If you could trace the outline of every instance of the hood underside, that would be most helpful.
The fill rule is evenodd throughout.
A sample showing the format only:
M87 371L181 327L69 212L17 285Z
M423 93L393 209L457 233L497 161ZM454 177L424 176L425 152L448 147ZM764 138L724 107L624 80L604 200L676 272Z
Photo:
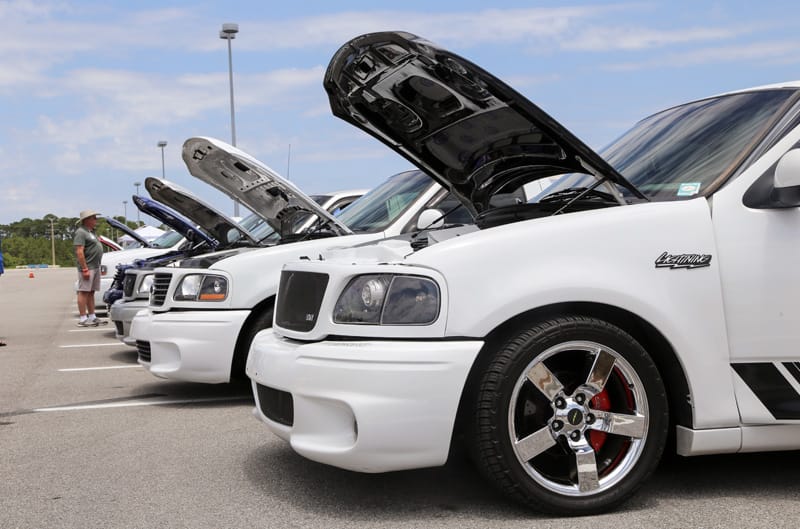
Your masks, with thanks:
M152 217L157 219L180 234L195 245L202 242L206 243L212 248L218 247L218 242L205 233L175 211L160 203L148 198L134 195L132 198L133 202L140 211Z
M145 186L152 198L176 210L189 219L193 221L220 242L223 246L243 238L252 245L258 244L254 236L232 219L197 197L191 192L172 182L158 178L148 177L145 181ZM231 231L235 232L234 236Z
M204 137L197 137L186 140L183 147L182 155L189 171L193 176L235 198L261 217L282 237L291 234L296 214L311 213L320 218L338 234L347 234L352 232L347 227L294 185L281 177L274 171L259 161L233 146L216 139Z
M487 209L492 195L511 192L523 184L542 178L572 172L587 173L630 189L634 195L642 197L641 193L601 157L549 115L496 77L469 61L412 34L400 32L384 32L364 35L351 40L339 49L330 62L324 80L332 111L337 116L371 134L424 170L456 195L476 213Z
M105 217L106 222L111 226L121 231L126 234L146 248L150 248L150 243L138 233L135 230L111 217Z

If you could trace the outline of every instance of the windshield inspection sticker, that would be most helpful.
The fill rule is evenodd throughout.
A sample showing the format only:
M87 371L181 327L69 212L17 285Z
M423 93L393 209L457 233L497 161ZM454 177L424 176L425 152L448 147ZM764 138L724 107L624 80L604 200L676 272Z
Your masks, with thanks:
M700 190L701 184L697 182L695 183L682 183L680 184L677 192L677 196L692 196L698 194Z
M655 261L655 268L669 268L673 269L680 268L692 269L711 266L712 255L706 254L670 254L664 251Z

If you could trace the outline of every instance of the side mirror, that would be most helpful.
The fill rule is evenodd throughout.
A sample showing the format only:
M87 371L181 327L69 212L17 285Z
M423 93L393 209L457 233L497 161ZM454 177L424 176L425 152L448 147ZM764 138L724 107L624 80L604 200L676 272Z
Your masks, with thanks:
M443 211L437 209L426 209L420 213L417 222L417 230L431 229L435 229L444 225Z
M228 244L232 244L237 241L238 241L241 236L241 234L237 229L233 228L232 228L227 232L226 236Z
M792 149L783 155L776 165L773 180L773 187L772 198L786 207L795 207L800 206L800 149Z

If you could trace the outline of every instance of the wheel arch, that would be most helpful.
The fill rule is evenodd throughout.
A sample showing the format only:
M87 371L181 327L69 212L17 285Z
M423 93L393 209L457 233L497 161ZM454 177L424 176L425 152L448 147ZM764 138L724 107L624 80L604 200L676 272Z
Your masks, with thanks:
M243 374L247 357L252 339L256 332L262 329L256 329L264 315L273 310L276 296L272 295L256 304L251 310L244 322L237 338L233 353L231 369L231 379Z
M689 386L686 375L674 349L665 336L653 325L636 314L621 308L606 304L591 302L569 302L549 305L530 310L515 316L497 326L486 336L484 345L470 370L460 400L453 435L454 442L463 436L471 412L469 408L470 396L476 391L480 376L491 357L492 351L496 351L514 333L525 327L546 319L559 316L582 316L600 319L616 326L628 333L641 344L652 358L663 380L667 394L670 412L670 420L673 425L693 426L693 415Z

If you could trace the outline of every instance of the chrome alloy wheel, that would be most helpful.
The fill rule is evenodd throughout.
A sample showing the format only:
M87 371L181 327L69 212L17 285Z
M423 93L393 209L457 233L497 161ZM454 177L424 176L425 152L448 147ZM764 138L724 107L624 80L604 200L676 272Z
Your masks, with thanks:
M576 497L590 496L613 488L634 468L644 449L649 423L647 398L643 384L631 364L621 355L609 347L590 341L569 341L551 347L537 355L522 371L514 387L508 408L508 430L515 455L529 476L542 487L557 494Z

